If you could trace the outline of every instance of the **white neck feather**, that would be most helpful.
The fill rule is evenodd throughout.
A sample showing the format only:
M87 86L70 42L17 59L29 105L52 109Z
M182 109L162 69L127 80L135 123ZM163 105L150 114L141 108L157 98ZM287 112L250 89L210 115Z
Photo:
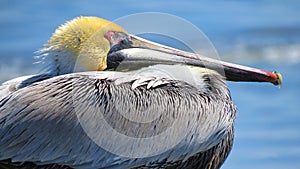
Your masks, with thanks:
M75 68L76 62L76 57L74 53L70 51L66 50L62 50L54 49L52 47L46 48L45 48L38 52L42 54L39 57L45 65L45 70L51 74L56 75L54 76L59 75L66 74L76 72L77 69Z
M49 47L43 49L37 52L41 55L37 57L40 58L42 63L45 64L44 70L49 73L54 75L54 76L66 74L70 73L79 72L90 71L85 67L84 67L82 63L76 58L78 58L75 53L69 50L65 50L55 49L51 47Z

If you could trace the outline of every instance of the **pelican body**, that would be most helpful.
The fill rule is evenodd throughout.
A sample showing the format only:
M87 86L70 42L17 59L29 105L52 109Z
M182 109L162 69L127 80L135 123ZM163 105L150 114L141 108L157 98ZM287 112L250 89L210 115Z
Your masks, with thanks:
M233 144L236 107L232 101L225 80L236 81L269 82L277 85L281 85L281 77L279 73L256 69L211 59L207 57L157 44L129 34L121 27L106 20L95 17L78 17L60 26L40 53L48 69L46 73L21 77L3 83L0 89L0 168L71 169L98 169L107 168L111 169L128 168L176 168L199 169L216 169L220 167L228 156Z

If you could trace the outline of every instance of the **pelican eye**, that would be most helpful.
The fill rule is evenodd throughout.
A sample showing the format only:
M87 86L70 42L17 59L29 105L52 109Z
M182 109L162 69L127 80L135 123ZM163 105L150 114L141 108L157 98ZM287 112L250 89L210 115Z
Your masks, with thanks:
M115 39L115 33L112 31L108 31L104 36L109 42L113 42Z

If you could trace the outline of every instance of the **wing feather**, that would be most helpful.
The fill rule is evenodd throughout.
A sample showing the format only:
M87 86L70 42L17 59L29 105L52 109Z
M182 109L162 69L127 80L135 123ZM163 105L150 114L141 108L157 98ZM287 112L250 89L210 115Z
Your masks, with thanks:
M217 144L224 136L233 123L232 117L235 113L235 107L227 96L230 94L220 95L215 91L201 90L183 81L169 80L164 78L149 80L149 75L143 80L141 75L139 79L129 78L126 82L126 73L116 73L113 78L108 79L104 72L95 73L91 76L87 73L77 73L55 77L28 85L7 95L0 102L0 160L12 159L13 162L21 162L28 161L38 164L54 164L65 165L76 168L120 168L137 166L154 161L159 161L167 158L174 161L188 157L200 151L204 151ZM150 157L133 159L109 152L97 144L85 130L80 119L86 116L91 119L97 119L97 113L102 113L109 124L117 131L125 135L133 136L149 137L162 132L170 126L174 118L187 118L184 125L191 125L191 130L181 142L172 149L160 154ZM167 112L164 116L171 121L163 119L158 120L155 127L150 123L134 123L120 115L120 111L131 117L132 113L140 113L144 108L146 113L141 117L152 117L145 108L150 108L157 111L161 110ZM98 131L101 136L108 131ZM113 83L122 77L121 83ZM125 150L130 149L130 147L119 146ZM90 124L99 129L98 124ZM218 86L224 82L216 82ZM106 140L110 143L115 140ZM186 112L190 116L184 116Z

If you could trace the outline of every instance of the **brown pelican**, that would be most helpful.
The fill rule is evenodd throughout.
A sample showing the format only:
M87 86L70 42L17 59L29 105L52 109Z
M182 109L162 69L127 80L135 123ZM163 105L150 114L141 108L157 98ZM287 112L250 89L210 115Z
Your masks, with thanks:
M200 55L179 50L151 42L129 34L118 25L96 17L78 17L59 27L41 52L49 69L47 73L22 77L11 80L2 84L1 88L0 115L0 168L73 168L84 169L107 168L167 168L208 169L219 168L227 157L232 147L236 109L224 80L235 81L270 82L276 85L280 85L282 80L279 73L256 69L211 59Z

